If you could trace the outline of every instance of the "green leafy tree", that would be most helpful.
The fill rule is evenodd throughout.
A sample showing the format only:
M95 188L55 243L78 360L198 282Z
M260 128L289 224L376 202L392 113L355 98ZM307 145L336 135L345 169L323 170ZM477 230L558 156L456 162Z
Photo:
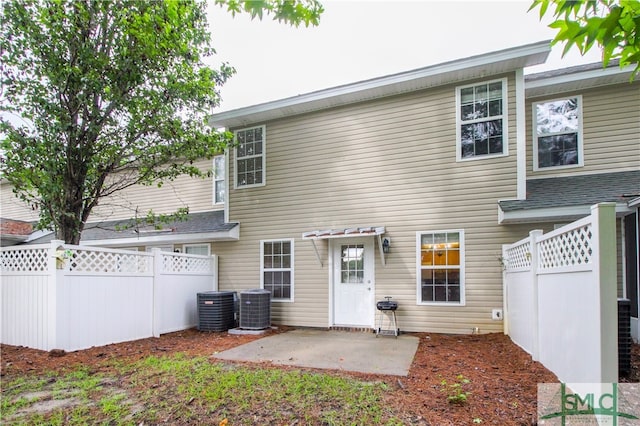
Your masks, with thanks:
M39 229L55 229L57 238L76 245L92 211L102 199L131 186L158 184L181 175L201 176L207 173L194 166L194 161L218 154L231 142L230 134L209 129L204 119L220 101L219 89L235 71L227 63L215 68L206 65L203 60L214 53L206 17L206 2L197 0L4 0L0 17L0 75L2 86L0 94L0 172L12 185L17 196L39 209ZM265 14L294 25L317 25L323 7L315 0L217 1L217 5L226 7L233 13L244 12L260 19Z
M570 0L535 0L529 10L540 7L540 18L544 17L551 9L555 20L549 26L557 31L553 44L564 43L564 54L575 46L583 55L597 44L601 47L604 67L608 65L611 60L618 59L621 67L631 65L636 66L631 79L640 73L640 0L584 0L580 1Z

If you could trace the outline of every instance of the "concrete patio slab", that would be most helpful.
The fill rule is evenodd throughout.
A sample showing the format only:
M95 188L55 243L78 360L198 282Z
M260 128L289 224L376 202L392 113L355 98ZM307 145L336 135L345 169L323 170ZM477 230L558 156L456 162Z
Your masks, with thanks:
M307 329L299 329L267 337L215 354L216 358L227 360L255 362L270 362L274 364L324 369L332 369L377 374L407 376L420 340L416 336L401 335L396 338L392 336L377 336L372 333L361 333Z

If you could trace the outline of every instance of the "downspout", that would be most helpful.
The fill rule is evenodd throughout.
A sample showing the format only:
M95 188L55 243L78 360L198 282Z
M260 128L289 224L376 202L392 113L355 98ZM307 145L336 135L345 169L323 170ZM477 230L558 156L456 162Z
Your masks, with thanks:
M526 123L525 92L524 69L519 67L515 72L516 118L516 132L517 176L517 200L526 200Z

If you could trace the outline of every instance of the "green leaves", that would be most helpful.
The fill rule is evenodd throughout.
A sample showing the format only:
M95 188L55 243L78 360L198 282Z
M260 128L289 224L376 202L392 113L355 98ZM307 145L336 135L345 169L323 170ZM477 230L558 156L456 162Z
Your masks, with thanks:
M272 15L274 20L288 23L297 27L303 23L307 28L310 24L315 26L319 24L320 16L324 10L321 4L316 0L215 0L215 4L222 7L226 6L227 10L234 15L240 13L249 13L252 19L257 18L261 20L265 13Z
M207 174L192 165L196 160L215 156L231 144L233 135L208 128L207 117L220 101L219 88L236 72L228 63L214 69L203 62L213 52L206 14L206 3L201 0L8 0L3 4L0 33L0 76L3 89L0 112L20 117L20 121L0 119L0 151L4 156L0 171L11 184L20 198L40 208L40 228L54 228L67 243L77 243L92 210L103 198L136 184L159 184L182 175L199 176ZM323 7L315 0L239 1L235 0L216 0L217 5L226 5L232 13L245 12L260 18L265 13L292 24L316 25Z
M636 66L631 79L640 74L640 0L592 0L586 1L564 0L535 0L529 10L540 7L540 18L544 17L551 6L555 20L549 26L558 31L551 44L564 43L563 55L575 46L583 55L596 44L602 49L603 63L605 67L613 60L618 59L621 67L631 65Z

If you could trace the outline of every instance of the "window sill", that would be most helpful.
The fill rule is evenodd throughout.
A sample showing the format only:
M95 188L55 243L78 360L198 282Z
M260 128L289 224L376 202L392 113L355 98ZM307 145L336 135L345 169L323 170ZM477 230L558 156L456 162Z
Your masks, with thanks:
M259 184L244 185L240 186L236 185L235 188L237 190L241 190L245 189L261 187L266 186L266 183L261 183Z
M535 167L533 168L533 172L539 172L552 171L568 169L572 169L584 167L584 165L582 164L576 164L574 165L550 166L551 167Z
M458 157L455 162L463 162L478 161L487 159L491 159L504 157L508 157L508 152L506 153L495 154L479 155L481 156L465 157L466 158Z
M426 306L455 307L463 307L465 306L465 302L421 302L419 301L415 304L418 306Z

